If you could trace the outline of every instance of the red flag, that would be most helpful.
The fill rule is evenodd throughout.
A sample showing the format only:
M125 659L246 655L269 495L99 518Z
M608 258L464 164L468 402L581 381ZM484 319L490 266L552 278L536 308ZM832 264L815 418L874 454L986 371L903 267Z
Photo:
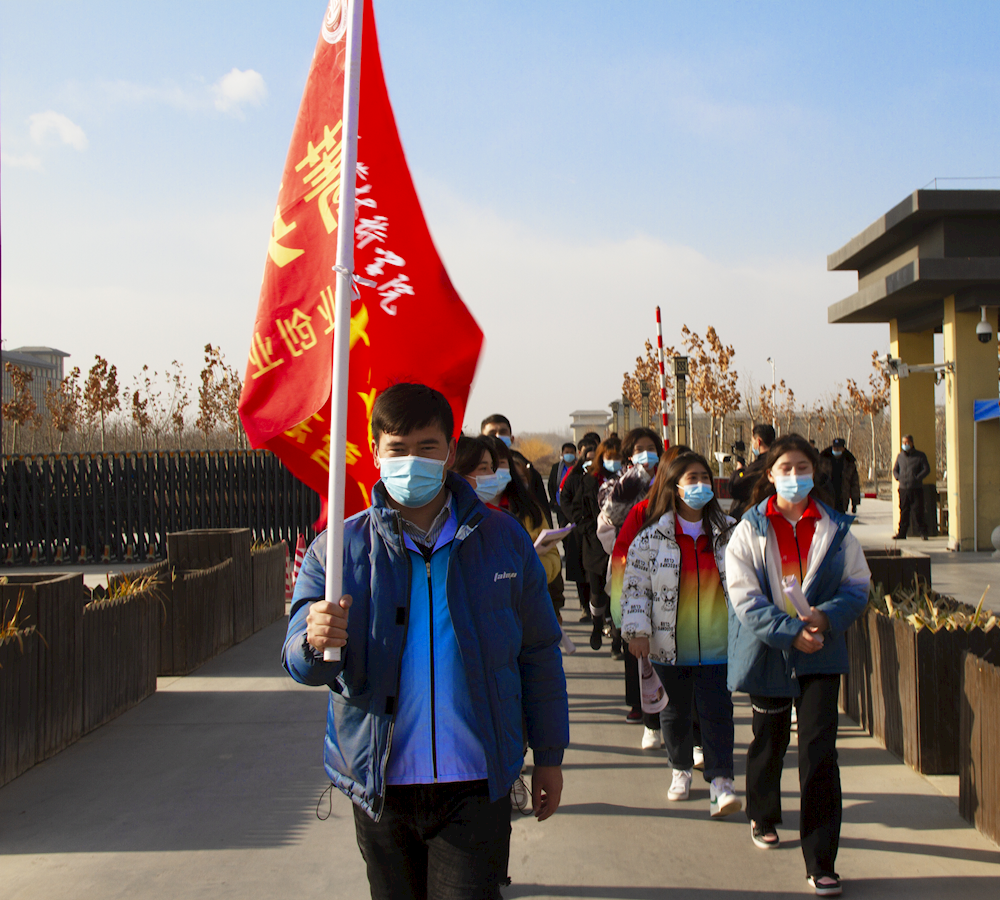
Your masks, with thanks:
M317 44L287 157L272 228L239 413L252 446L270 448L296 476L326 498L330 452L347 454L346 516L369 506L371 489L379 475L370 455L370 415L377 394L395 382L419 382L436 388L448 398L459 430L484 335L453 287L434 246L420 207L398 136L382 72L371 1L365 5L362 43L355 235L355 274L376 281L352 305L347 447L330 449L330 406L338 207L341 181L342 130L347 13L343 0L331 0Z

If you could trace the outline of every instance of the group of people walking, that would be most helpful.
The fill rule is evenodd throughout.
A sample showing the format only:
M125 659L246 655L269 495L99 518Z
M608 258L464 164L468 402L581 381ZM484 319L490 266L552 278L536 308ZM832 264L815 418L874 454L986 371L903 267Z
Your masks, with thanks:
M612 619L612 656L625 658L626 721L645 724L641 746L647 750L665 746L672 770L667 800L688 800L695 768L700 768L709 789L710 816L728 816L744 807L734 785L733 691L748 693L753 713L753 739L747 754L746 810L753 844L764 851L778 847L781 818L780 778L795 709L797 713L801 801L800 834L807 876L818 896L838 895L842 889L835 869L842 807L836 745L840 675L849 670L844 632L866 605L870 574L845 509L860 504L856 467L839 439L822 457L809 441L795 434L777 438L769 425L754 429L752 462L733 476L734 507L740 521L722 510L707 459L684 446L664 449L658 434L646 428L633 429L623 438L585 435L578 447L567 443L549 478L550 502L564 520L577 524L579 560L572 542L566 544L567 580L575 580L592 623L591 648L600 650L608 612ZM638 663L649 659L669 699L656 717L641 712ZM792 575L808 600L805 609L796 609L784 588Z
M780 846L780 778L795 708L798 714L801 843L807 878L817 894L831 897L842 890L835 868L842 814L836 745L838 680L848 667L844 633L866 604L869 571L846 516L818 484L820 454L799 435L762 435L756 460L739 478L749 505L739 522L721 508L707 459L685 447L667 448L651 429L566 443L546 482L517 448L509 419L499 414L483 420L480 434L455 438L448 401L428 387L402 384L380 393L372 412L372 451L380 473L371 508L346 521L344 539L344 594L336 603L324 600L325 533L310 546L296 585L283 656L286 669L297 681L330 688L324 764L332 783L354 801L356 831L374 897L499 897L510 849L509 796L532 749L531 808L540 821L557 811L562 791L561 761L569 738L567 693L560 652L571 650L562 627L565 581L575 581L595 652L610 634L612 656L622 660L628 721L643 723L643 747L666 749L672 771L667 800L688 800L695 768L702 767L713 819L744 808L734 782L733 691L750 694L754 736L747 754L745 803L753 845L767 851ZM668 698L657 715L643 714L638 673L651 665ZM543 528L574 524L564 542L565 562ZM790 575L804 596L789 600Z

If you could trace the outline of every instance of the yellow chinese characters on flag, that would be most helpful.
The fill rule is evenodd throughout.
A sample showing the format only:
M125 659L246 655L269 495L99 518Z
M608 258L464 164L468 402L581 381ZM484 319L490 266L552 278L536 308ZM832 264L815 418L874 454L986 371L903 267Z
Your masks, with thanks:
M343 98L346 28L341 0L332 0L326 13L294 129L273 220L239 412L252 446L272 449L298 478L325 498L331 454L342 453L346 458L348 481L344 507L348 515L367 506L378 475L370 453L370 416L377 394L395 382L421 382L442 391L453 407L456 423L461 423L484 336L454 289L431 240L403 154L382 73L372 3L364 5L356 203L354 220L355 274L374 281L375 287L362 287L351 309L351 347L347 444L331 448L329 422L337 233L343 157Z

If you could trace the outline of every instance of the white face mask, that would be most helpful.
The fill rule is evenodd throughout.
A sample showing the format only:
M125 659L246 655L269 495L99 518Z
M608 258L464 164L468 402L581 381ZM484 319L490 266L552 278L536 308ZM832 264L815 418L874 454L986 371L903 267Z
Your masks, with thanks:
M480 500L486 503L492 503L501 492L500 479L496 473L492 473L488 475L474 476L476 481L475 491Z

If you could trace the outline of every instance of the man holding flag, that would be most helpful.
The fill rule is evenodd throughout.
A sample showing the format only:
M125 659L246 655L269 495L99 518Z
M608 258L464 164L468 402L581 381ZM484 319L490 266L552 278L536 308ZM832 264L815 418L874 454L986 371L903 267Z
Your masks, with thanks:
M381 69L373 12L362 0L330 0L293 133L273 221L240 412L250 443L274 451L295 475L328 498L329 527L309 548L296 586L282 661L298 682L330 688L324 765L332 782L353 800L358 841L366 862L373 898L498 898L510 844L510 790L521 772L526 741L533 748L532 805L538 820L548 819L560 804L562 751L568 743L568 707L559 644L561 633L547 594L544 569L519 523L484 506L464 480L445 472L455 453L455 414L461 422L483 335L454 289L429 236L399 141Z
M320 535L309 549L296 586L283 654L285 667L299 683L330 686L324 765L332 783L353 800L356 830L374 898L499 898L498 886L505 880L510 834L510 792L523 764L525 736L533 751L532 808L540 822L557 811L562 789L561 760L568 741L567 695L559 645L561 632L547 593L545 572L526 532L511 516L485 507L464 479L446 472L456 453L451 409L442 394L421 384L397 384L378 396L372 413L372 457L382 476L373 493L373 507L347 520L344 545L344 595L337 604L323 600L326 536ZM341 661L324 662L324 649L344 646Z

